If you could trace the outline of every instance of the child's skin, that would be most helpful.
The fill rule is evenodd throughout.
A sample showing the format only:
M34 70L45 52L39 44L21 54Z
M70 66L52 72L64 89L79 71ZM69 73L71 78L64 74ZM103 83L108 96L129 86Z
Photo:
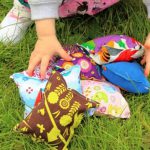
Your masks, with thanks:
M64 50L58 40L56 35L55 26L55 19L45 19L41 20L37 20L35 21L37 34L38 38L37 43L36 41L35 47L31 55L27 72L28 72L29 75L32 75L32 73L35 67L39 64L40 64L40 69L41 79L44 79L45 77L46 70L48 66L49 61L53 56L53 55L57 54L63 58L68 61L71 61L72 59ZM147 38L144 45L145 47L145 54L141 62L141 64L146 64L144 73L147 78L150 72L150 33L147 37Z
M145 54L141 62L141 64L146 64L145 66L145 70L144 73L146 77L147 75L147 78L150 72L150 32L146 39L144 46L145 46Z
M37 34L38 39L35 45L35 47L31 55L27 72L28 72L28 74L32 76L32 73L35 67L39 64L40 64L40 71L41 79L44 79L45 77L46 70L48 66L49 61L53 56L53 55L57 54L64 59L68 61L71 61L72 59L65 51L62 47L57 38L55 28L55 19L44 19L42 20L37 20L35 21Z

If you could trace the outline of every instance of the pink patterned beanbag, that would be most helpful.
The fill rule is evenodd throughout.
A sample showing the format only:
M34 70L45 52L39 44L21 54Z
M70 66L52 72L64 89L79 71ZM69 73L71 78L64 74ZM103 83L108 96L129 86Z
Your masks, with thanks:
M119 1L120 0L63 0L62 4L59 8L59 16L63 18L63 17L67 17L72 16L78 14L80 14L85 15L83 14L93 15L98 13L111 6Z
M130 110L128 104L120 92L119 88L107 82L102 82L87 80L82 80L81 82L83 94L84 96L100 103L100 105L95 111L95 115L107 115L112 117L125 118L130 118Z

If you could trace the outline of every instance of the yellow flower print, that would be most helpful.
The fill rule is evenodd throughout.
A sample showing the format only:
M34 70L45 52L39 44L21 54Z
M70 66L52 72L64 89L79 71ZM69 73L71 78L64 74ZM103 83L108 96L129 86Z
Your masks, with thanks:
M60 123L62 126L66 126L72 122L72 117L68 115L63 115L60 119Z
M57 93L55 92L50 92L48 96L48 102L52 104L53 104L57 103L59 98Z
M72 54L72 56L78 58L83 57L83 54L81 52L77 52L77 53Z
M92 71L91 74L94 74L96 72Z
M62 68L64 68L66 70L70 68L74 65L72 62L65 62L62 64Z

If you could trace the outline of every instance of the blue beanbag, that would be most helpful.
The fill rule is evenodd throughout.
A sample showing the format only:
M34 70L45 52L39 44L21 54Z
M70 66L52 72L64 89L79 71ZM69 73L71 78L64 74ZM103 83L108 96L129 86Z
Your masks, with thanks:
M80 76L81 68L79 65L74 65L74 66L66 70L65 70L62 72L61 73L66 82L68 88L69 88L73 89L77 91L81 94L82 92L80 80Z
M40 90L43 91L44 91L47 81L47 79L43 80L39 80L41 79L35 77L31 77L26 74L26 72L21 72L23 73L14 73L11 77L14 81L18 87L20 96L22 101L23 101L26 106L27 104L27 106L32 108L33 107L37 96Z
M150 84L146 77L145 78L143 69L138 63L134 61L135 62L119 62L111 63L103 65L102 66L102 73L105 78L112 83L129 92L136 93L148 93L150 88Z

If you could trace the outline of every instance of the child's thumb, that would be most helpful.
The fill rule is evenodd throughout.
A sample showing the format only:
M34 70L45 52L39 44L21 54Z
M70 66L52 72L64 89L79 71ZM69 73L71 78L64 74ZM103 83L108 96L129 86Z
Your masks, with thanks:
M59 52L59 56L65 60L68 61L72 61L73 58L68 54L67 53L64 49L61 49Z

